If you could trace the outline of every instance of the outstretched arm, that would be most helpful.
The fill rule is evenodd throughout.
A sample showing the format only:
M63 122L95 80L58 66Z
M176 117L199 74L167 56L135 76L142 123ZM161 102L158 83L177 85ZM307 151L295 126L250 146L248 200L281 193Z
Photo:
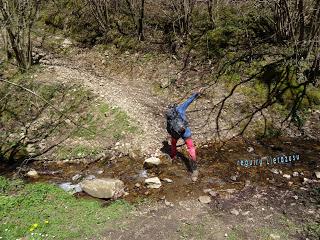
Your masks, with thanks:
M180 105L178 107L180 111L185 112L188 107L199 95L199 93L195 93L184 102Z

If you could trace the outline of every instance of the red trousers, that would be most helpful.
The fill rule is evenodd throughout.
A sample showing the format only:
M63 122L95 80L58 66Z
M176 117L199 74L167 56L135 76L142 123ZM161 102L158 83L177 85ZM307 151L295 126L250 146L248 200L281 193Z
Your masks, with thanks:
M196 161L196 151L193 142L191 138L187 138L186 140L185 138L185 142L187 146L187 150L191 159L194 161ZM171 158L174 158L176 156L177 152L176 144L177 144L178 139L172 138L171 139Z

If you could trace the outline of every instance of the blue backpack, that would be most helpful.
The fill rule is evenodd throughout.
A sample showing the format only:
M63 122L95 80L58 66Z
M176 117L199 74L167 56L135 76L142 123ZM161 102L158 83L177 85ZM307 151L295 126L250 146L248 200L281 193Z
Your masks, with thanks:
M183 135L185 131L188 126L188 122L183 119L180 115L176 108L178 106L174 105L170 107L169 108L166 113L167 125L167 130L168 132L173 138L178 139L183 136Z

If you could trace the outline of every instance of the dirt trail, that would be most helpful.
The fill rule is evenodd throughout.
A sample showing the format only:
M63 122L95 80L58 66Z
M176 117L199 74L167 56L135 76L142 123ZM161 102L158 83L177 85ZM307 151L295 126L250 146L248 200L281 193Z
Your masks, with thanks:
M153 94L150 86L139 80L133 81L123 78L116 78L109 75L100 63L99 58L91 65L89 61L83 60L89 56L78 55L68 59L63 58L50 60L45 64L49 69L45 74L54 75L54 80L62 83L79 84L87 87L103 99L110 105L119 107L128 114L128 115L138 126L144 132L140 135L136 136L131 144L135 149L139 149L146 154L152 154L162 146L162 142L167 136L164 130L164 125L163 110L167 103L164 99Z

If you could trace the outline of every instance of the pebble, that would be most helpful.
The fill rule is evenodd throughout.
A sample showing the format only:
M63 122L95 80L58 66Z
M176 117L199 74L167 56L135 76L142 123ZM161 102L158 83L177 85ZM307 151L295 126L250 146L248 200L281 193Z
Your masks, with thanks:
M76 175L72 177L72 181L75 181L79 180L82 176L83 175L77 174Z
M298 196L294 196L292 197L296 200L298 200Z
M135 187L140 188L141 186L141 184L140 183L136 183L135 186Z
M166 200L165 201L165 205L167 206L174 207L174 204Z
M237 180L237 176L233 175L235 176L231 176L230 178L232 181L236 181Z
M317 179L320 179L320 172L318 171L316 171L315 174Z
M270 238L273 240L279 240L280 239L280 235L274 234L270 234Z
M239 215L239 211L235 209L233 209L229 212L232 214L238 216Z
M251 211L247 211L245 212L241 212L242 215L245 216L249 214L250 212Z
M297 172L293 172L292 176L294 177L298 177L299 175L299 173Z
M275 174L279 174L280 173L278 169L272 168L270 171Z
M254 148L252 147L248 147L247 149L247 153L248 152L250 153L254 151Z
M161 186L161 182L159 178L157 177L152 177L154 178L149 178L145 179L145 184L146 184L148 188L160 188Z
M283 177L287 179L290 179L291 177L292 176L288 174L284 174Z
M169 183L173 183L173 180L172 180L168 178L161 179L164 180L162 181Z
M207 204L211 202L211 200L210 196L200 196L198 199L201 203L206 204Z

